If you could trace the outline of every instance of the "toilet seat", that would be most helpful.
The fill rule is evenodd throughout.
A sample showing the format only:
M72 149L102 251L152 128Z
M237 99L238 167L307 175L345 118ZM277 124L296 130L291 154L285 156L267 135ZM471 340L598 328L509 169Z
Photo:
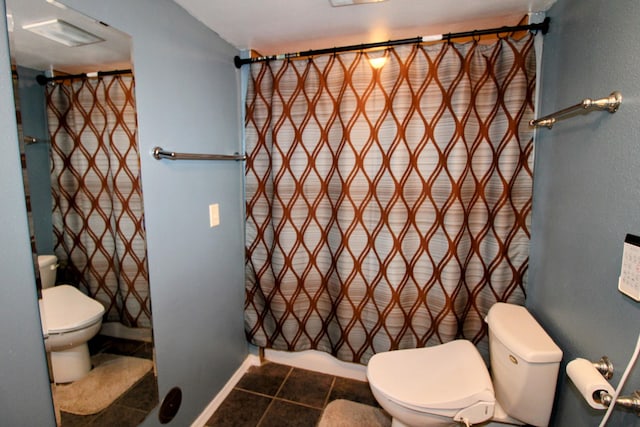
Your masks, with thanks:
M104 307L100 303L84 294L73 286L67 285L59 285L51 288L43 289L42 294L43 313L45 318L43 324L46 325L47 334L61 334L81 329L93 324L101 319L105 311Z
M445 414L453 413L481 402L492 406L495 402L494 390L489 373L482 357L471 342L464 340L457 340L431 347L391 351L374 355L369 361L367 372L369 383L389 399L404 407L417 411Z

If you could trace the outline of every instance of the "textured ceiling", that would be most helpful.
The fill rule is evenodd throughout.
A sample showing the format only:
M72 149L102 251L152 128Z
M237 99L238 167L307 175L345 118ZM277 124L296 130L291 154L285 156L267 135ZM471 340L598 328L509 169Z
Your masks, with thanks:
M332 7L329 0L174 0L194 16L216 32L224 39L239 49L252 48L264 54L329 47L337 45L354 44L426 35L447 32L460 31L514 24L527 13L547 10L556 0L391 0L375 3L337 7ZM470 23L475 24L474 28L469 28Z
M332 7L329 0L176 0L174 1L238 49L253 49L264 55L388 40L517 24L526 13L546 11L556 0L388 0L376 3L337 7ZM13 25L11 45L13 55L19 65L42 70L51 68L70 73L126 68L130 66L130 40L128 36L90 18L51 4L44 0L7 0L7 12ZM105 38L106 42L71 49L22 30L22 24L58 17Z

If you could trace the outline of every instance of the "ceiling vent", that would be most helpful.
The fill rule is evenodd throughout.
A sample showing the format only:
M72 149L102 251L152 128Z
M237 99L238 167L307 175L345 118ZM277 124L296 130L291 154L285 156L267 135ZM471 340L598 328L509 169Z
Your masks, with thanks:
M335 7L351 5L365 4L368 3L376 3L381 2L387 0L329 0L332 6Z
M25 25L22 28L49 39L69 47L75 47L104 41L104 39L66 22L58 19L51 20Z

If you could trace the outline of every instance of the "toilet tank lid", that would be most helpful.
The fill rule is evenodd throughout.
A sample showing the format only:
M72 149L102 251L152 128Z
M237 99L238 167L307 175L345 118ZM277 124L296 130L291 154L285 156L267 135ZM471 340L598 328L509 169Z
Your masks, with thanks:
M492 334L511 351L524 360L530 363L544 363L559 362L562 357L562 351L524 306L504 303L496 303L490 309L485 319Z
M38 265L40 268L55 264L57 261L57 257L54 255L38 255L37 257Z

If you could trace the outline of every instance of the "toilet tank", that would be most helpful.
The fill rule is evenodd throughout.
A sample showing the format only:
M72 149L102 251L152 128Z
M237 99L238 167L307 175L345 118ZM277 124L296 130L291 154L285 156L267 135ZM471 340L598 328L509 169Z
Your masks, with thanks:
M540 325L524 307L505 303L496 303L489 311L486 317L489 331L489 347L492 377L496 399L508 415L532 426L548 426L553 404L559 367L562 356L562 352Z
M57 267L57 257L54 255L39 255L37 258L39 269L42 287L42 289L46 289L55 286Z

